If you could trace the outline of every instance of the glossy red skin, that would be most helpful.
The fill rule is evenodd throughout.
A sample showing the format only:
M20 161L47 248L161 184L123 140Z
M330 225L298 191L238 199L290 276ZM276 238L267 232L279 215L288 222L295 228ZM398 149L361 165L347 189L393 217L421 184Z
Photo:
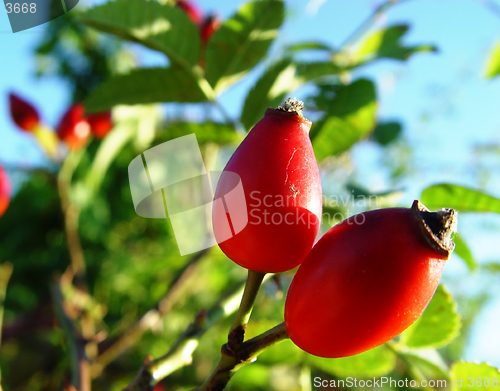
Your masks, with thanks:
M70 149L77 149L82 147L86 142L90 134L90 127L85 116L84 118L85 108L80 104L73 104L63 116L57 128L58 137L67 144Z
M223 171L237 173L241 178L247 206L248 223L241 231L226 241L220 242L221 222L226 219L225 210L214 203L213 214L214 233L221 249L232 260L243 267L257 272L281 272L292 269L300 264L312 247L319 230L322 207L322 196L319 172L309 136L310 122L295 114L268 109L264 117L249 133L234 153ZM220 180L215 195L216 199L227 193L224 180ZM271 206L265 206L264 202Z
M435 292L445 264L445 258L430 248L421 235L412 219L411 209L393 208L366 212L352 217L333 227L319 240L298 270L290 286L285 303L285 324L291 340L303 350L316 356L334 358L354 355L375 347L395 337L408 327L420 316ZM355 224L362 221L364 216L365 220L362 224Z
M4 214L9 205L12 194L12 188L11 183L9 177L4 169L0 165L0 217Z
M111 110L106 112L97 113L88 115L86 119L90 127L92 133L96 138L101 139L105 137L113 127L112 117Z
M189 1L183 0L184 1L179 1L175 4L184 11L195 24L200 25L202 25L201 24L203 20L203 14L199 7L196 4Z
M14 93L10 93L9 96L10 108L11 116L13 120L16 124L21 129L29 132L34 130L40 122L40 118L37 110L29 103Z

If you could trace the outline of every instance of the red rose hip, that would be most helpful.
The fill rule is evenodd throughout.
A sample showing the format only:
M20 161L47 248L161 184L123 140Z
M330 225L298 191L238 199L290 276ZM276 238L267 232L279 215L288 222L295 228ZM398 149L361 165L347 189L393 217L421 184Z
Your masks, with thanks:
M226 210L227 205L220 202L214 202L213 213L213 224L215 236L220 247L227 256L242 267L259 272L281 272L292 269L300 264L311 249L319 230L322 207L322 196L319 172L309 136L311 122L302 116L302 102L289 99L282 108L266 110L264 117L249 133L234 153L223 171L239 174L245 197L247 223L241 231L235 233L228 239L224 241L228 219L232 230L242 222L230 219L241 219L241 210L236 211ZM223 176L219 182L215 194L215 200L222 198L231 191L234 184Z
M60 139L65 142L70 149L77 149L82 147L86 142L90 134L90 126L87 120L84 116L85 109L82 104L77 103L70 107L61 119L57 129L57 133Z
M101 139L105 137L110 131L113 128L112 115L111 111L104 112L91 114L86 117L87 121L90 126L90 129L92 133L96 138Z
M39 124L40 120L39 114L35 107L14 93L9 93L9 99L11 116L16 125L23 130L30 132L34 130Z
M456 230L456 211L447 208L435 213L430 212L416 200L411 208L393 208L370 211L350 217L329 230L317 243L299 268L290 286L285 303L285 324L291 340L303 350L316 356L334 358L354 355L375 347L395 337L413 323L422 313L435 292L446 261L454 247L450 234Z
M0 217L4 214L10 202L12 194L12 188L11 183L6 171L0 165Z

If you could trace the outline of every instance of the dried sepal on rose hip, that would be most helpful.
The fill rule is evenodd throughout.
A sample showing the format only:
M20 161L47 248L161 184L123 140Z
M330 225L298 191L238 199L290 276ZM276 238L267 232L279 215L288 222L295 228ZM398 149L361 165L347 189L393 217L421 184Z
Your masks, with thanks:
M16 94L10 92L9 97L10 109L11 117L16 124L19 128L25 131L32 132L40 123L40 117L37 109L33 105L22 98Z
M371 211L352 216L330 229L317 243L299 268L290 286L285 303L285 324L291 340L304 351L320 357L335 358L355 355L380 345L395 337L412 324L422 313L431 299L437 287L446 261L454 248L451 235L456 229L456 211L451 208L432 213L416 200L410 208L391 208Z
M319 171L309 136L311 122L302 116L303 103L297 100L288 99L281 107L266 110L263 119L256 124L236 150L225 167L223 172L236 173L241 180L246 204L246 212L232 203L231 194L235 186L234 181L223 175L219 182L215 193L213 211L213 224L215 237L222 251L232 260L243 267L258 272L283 272L294 268L302 262L311 249L319 230L322 207L322 194Z

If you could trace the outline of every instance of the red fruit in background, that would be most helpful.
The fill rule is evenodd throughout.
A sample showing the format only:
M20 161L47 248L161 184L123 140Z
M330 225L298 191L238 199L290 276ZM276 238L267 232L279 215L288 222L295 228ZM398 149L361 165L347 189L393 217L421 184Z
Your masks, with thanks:
M189 17L195 24L199 25L202 23L203 19L203 14L199 7L194 3L189 1L183 0L176 3L178 7L185 11L185 12Z
M29 103L14 93L9 93L10 108L11 116L14 122L22 129L26 131L32 131L36 128L40 121L40 118L37 110Z
M302 102L288 99L283 108L266 110L264 118L252 129L236 150L225 167L224 171L238 174L241 179L247 208L245 217L241 207L231 208L230 194L235 184L222 175L217 187L213 207L213 224L215 237L222 251L232 260L243 267L258 272L281 272L292 269L302 262L311 249L319 230L322 208L322 193L319 172L309 136L311 122L302 116ZM233 234L228 240L228 219ZM226 216L227 204L230 208Z
M350 217L328 231L317 243L299 268L290 286L285 303L285 324L291 340L303 350L316 356L334 358L354 355L375 347L395 337L412 324L422 313L435 292L446 261L454 247L451 237L456 228L456 213L452 208L433 213L416 200L411 208L393 208L370 211Z
M85 109L82 105L77 103L70 107L67 112L63 115L57 128L57 133L60 139L66 143L69 148L73 149L77 149L83 146L86 142L90 134L90 126L85 117L84 116Z
M11 183L6 171L0 165L0 217L4 214L10 202L12 194L12 188Z
M166 390L161 383L160 383L156 384L156 385L154 389L154 391L166 391Z
M87 121L90 126L91 132L96 138L101 139L105 137L113 127L112 116L111 111L106 111L108 112L97 113L87 116Z
M206 17L200 27L201 38L203 43L206 44L213 33L219 29L221 25L221 22L219 18L215 15L211 15L207 17Z

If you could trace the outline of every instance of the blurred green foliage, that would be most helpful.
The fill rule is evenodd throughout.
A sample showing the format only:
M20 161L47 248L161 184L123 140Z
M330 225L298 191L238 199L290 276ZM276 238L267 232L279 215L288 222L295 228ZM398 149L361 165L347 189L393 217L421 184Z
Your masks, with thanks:
M71 373L70 345L60 322L55 317L50 288L71 263L57 176L73 162L77 165L70 179L69 200L78 210L78 232L86 264L85 279L87 292L70 287L62 292L77 326L90 336L88 355L92 366L151 310L163 311L162 304L180 275L188 279L167 310L135 337L129 348L94 372L93 390L121 390L131 382L147 355L162 357L201 310L211 308L223 294L244 282L246 272L228 260L216 246L202 255L188 274L185 270L192 256L180 256L168 219L144 219L135 214L129 188L127 166L136 156L151 147L181 136L195 133L206 162L226 158L268 107L278 105L286 95L305 83L311 87L305 103L315 122L310 135L322 172L332 174L358 142L370 140L386 150L398 150L404 132L399 122L380 122L377 117L377 86L369 79L350 80L350 70L383 58L406 60L415 53L436 50L432 45L402 46L400 40L409 26L397 25L373 31L344 47L336 50L320 42L305 42L286 46L281 57L264 69L242 103L241 118L231 119L222 111L225 123L215 122L208 117L196 122L187 115L172 120L163 118L155 105L164 102L194 102L220 109L217 97L267 59L269 47L273 44L286 14L286 3L276 0L249 1L236 11L204 46L200 42L197 27L171 2L115 0L79 13L75 11L50 23L35 51L39 77L58 76L67 81L74 101L85 101L88 110L98 111L112 108L116 127L104 141L94 140L82 151L72 152L61 167L53 165L27 173L6 214L0 220L0 260L14 265L6 296L0 363L3 390L60 390ZM422 317L400 337L383 346L357 356L333 360L310 357L288 340L260 355L257 362L238 371L227 390L310 390L314 375L326 379L364 378L389 374L394 379L433 379L463 376L495 376L499 371L483 364L450 363L461 358L472 321L487 297L462 298L462 321L454 298L442 285ZM172 373L161 383L170 390L187 390L199 386L210 374L219 357L220 347L226 342L231 319L226 315L206 331L193 355L193 363ZM430 207L451 206L465 212L498 212L499 200L480 191L442 183L424 190L421 200ZM257 301L248 330L250 338L282 322L285 293L293 275L293 271L265 282ZM168 56L168 68L137 69L131 53L123 40L136 42ZM347 212L346 206L325 198L324 218L331 224ZM477 266L464 238L457 239L457 253L473 271ZM363 205L362 209L397 205L397 190L376 194L382 205ZM369 189L345 181L341 190L353 197L371 195ZM307 62L296 58L306 49L325 54L324 61ZM394 167L394 176L406 174L404 162ZM164 21L170 23L170 29L162 29Z

